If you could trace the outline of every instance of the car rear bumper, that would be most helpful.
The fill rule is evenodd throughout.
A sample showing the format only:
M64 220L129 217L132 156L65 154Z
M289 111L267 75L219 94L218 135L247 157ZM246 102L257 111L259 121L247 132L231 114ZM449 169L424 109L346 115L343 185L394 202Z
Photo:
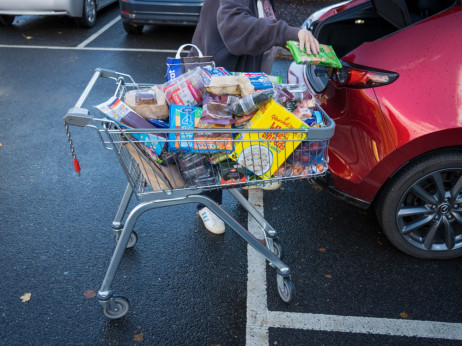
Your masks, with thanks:
M331 194L337 198L362 209L368 209L372 203L357 198L349 195L337 189L335 186L331 173L328 171L326 175L317 177L311 180L312 185L317 185L325 189Z
M187 25L196 25L199 20L202 2L182 3L175 3L169 2L167 5L165 2L145 1L121 1L120 4L121 14L121 18L124 23L135 24L164 24Z
M19 1L15 0L3 0L0 4L0 14L5 15L66 15L74 17L81 17L83 8L82 0L44 0L40 1L30 0L23 0Z

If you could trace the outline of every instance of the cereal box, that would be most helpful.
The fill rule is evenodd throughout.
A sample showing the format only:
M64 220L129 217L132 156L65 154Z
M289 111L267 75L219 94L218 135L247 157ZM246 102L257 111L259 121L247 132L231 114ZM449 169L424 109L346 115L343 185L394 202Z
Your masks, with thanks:
M285 161L306 136L304 133L278 132L266 132L253 132L241 133L235 140L235 150L230 154L230 158L237 162L261 178L270 178ZM275 100L271 100L264 105L260 109L245 128L249 129L304 129L309 127L306 124L280 105Z

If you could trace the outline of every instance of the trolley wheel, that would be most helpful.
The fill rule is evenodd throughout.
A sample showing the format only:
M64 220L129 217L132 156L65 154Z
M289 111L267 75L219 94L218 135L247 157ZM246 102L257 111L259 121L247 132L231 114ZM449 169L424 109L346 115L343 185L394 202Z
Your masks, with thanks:
M113 297L113 304L109 304L106 306L102 308L103 312L103 313L107 318L112 319L118 319L123 317L128 313L129 307L129 302L127 298L123 297ZM109 305L113 305L114 309L110 309Z
M129 240L126 247L126 249L128 249L134 247L138 240L138 236L136 232L134 231L131 232ZM120 238L116 236L115 239L115 240L118 244L119 239Z
M280 242L276 240L273 240L273 247L272 252L280 259L284 258L283 257L283 250L282 246Z
M278 274L277 277L277 285L279 294L281 298L285 303L289 303L292 302L295 296L295 287L292 281L289 277L283 277Z

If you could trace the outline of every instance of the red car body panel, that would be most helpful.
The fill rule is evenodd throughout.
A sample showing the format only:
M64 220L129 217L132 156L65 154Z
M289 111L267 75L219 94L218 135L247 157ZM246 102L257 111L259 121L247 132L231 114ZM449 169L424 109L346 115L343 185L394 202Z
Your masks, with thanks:
M458 44L462 30L462 6L458 6L441 14L406 28L380 40L363 44L345 56L342 60L358 64L383 69L399 73L399 78L392 84L371 89L361 89L335 88L331 82L320 96L321 105L336 123L336 129L330 145L330 167L335 187L344 193L367 202L372 202L379 190L390 176L409 161L423 154L442 148L462 145L462 45Z

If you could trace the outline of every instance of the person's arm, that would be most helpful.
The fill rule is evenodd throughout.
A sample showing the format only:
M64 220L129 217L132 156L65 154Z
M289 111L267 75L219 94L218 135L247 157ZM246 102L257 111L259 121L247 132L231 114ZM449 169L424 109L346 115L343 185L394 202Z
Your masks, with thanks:
M300 40L301 46L306 47L313 51L319 50L318 42L309 31L289 26L286 22L263 18L257 18L253 16L249 7L252 0L217 0L221 3L217 14L218 29L226 47L234 55L258 55L263 53L274 46L284 46L288 40Z

